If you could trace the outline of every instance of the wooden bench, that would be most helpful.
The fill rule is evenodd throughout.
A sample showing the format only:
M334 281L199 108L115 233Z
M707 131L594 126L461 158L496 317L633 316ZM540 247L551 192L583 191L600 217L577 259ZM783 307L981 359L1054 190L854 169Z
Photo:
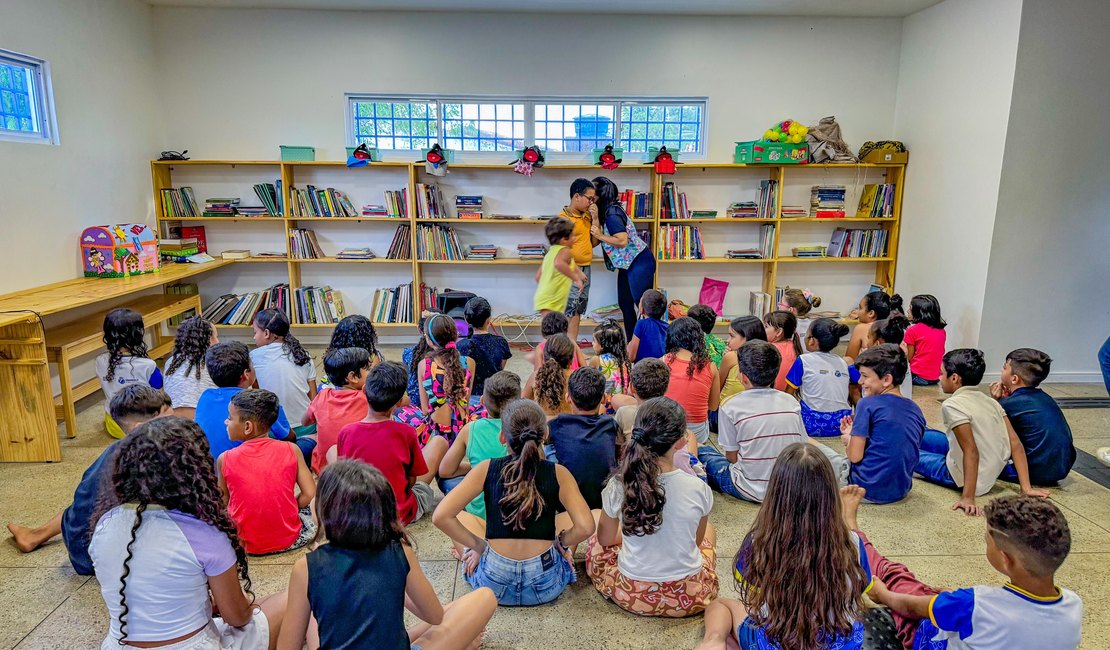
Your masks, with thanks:
M76 436L75 402L101 389L97 376L74 386L72 380L70 365L72 360L90 353L104 350L103 335L103 320L108 311L90 315L77 321L50 328L46 333L47 362L57 364L61 393L54 397L55 421L64 421L67 437L72 438ZM201 313L201 304L199 295L169 294L159 294L146 296L113 308L129 308L141 314L147 328L152 329L153 343L147 354L153 359L159 359L169 354L173 348L173 338L163 334L161 324L168 319L193 310L197 313Z

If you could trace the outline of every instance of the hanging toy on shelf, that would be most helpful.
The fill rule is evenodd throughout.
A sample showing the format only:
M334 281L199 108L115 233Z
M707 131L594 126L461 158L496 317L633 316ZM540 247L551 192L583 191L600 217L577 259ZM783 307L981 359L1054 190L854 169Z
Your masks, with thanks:
M659 149L653 160L655 173L660 174L675 174L676 170L676 162L672 154L668 151L666 146L662 145Z
M806 141L806 137L809 128L795 121L787 119L774 125L774 126L764 132L763 142L774 142L794 144L800 144Z
M622 161L619 155L623 153L623 149L619 149L615 151L612 144L607 144L603 150L595 150L595 164L600 165L603 169L610 170L618 168Z
M372 161L372 154L367 144L363 143L351 151L346 164L350 168L368 166Z
M434 143L432 147L424 152L424 158L418 162L424 162L426 172L435 176L444 177L448 172L448 165L450 154L447 150L442 149L438 143Z
M544 156L541 149L537 146L533 146L525 148L519 152L517 160L509 164L514 166L514 172L527 176L531 176L534 169L543 167L544 163Z

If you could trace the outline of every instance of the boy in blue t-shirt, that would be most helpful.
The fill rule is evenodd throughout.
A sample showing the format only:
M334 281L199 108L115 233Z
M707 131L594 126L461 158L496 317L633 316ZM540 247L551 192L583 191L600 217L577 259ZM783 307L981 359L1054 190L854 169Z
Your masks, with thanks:
M205 356L206 367L216 388L210 388L204 391L198 400L194 419L205 433L214 461L224 452L240 445L241 441L234 441L229 438L226 421L229 417L229 406L234 395L252 386L255 379L248 348L240 342L220 342L209 348ZM271 428L270 436L276 439L296 442L307 462L311 464L311 455L316 442L313 438L295 439L284 411L279 404L277 420Z
M651 289L644 292L640 300L640 306L641 318L637 321L627 349L629 359L633 362L647 358L660 358L666 353L666 346L667 324L663 319L666 313L666 299L663 293L657 290Z
M570 375L568 382L568 392L574 412L559 415L549 422L549 443L547 451L548 459L566 467L574 477L581 493L590 509L594 510L602 508L601 493L606 481L617 466L617 442L619 434L615 420L609 415L598 413L605 391L605 378L599 369L580 368Z
M94 575L94 569L88 550L92 521L102 484L111 481L111 466L117 447L113 441L85 471L74 493L70 506L42 526L31 528L9 523L8 528L21 552L27 553L37 549L57 535L61 534L74 571L80 575ZM153 388L145 383L132 383L125 386L113 395L109 403L109 415L128 434L149 420L173 414L170 397L162 390Z
M1030 482L1034 485L1053 485L1067 476L1076 459L1076 453L1069 424L1054 399L1038 387L1050 372L1051 358L1043 352L1030 348L1020 348L1008 353L1001 374L1001 381L990 384L991 394L1001 405L1025 450L1028 466ZM1011 482L1019 482L1013 463L1007 463L999 478Z
M1009 579L1003 586L978 586L943 592L921 582L903 565L889 560L878 553L862 533L874 581L868 597L891 608L899 638L905 646L927 650L1010 650L1014 648L1073 650L1080 644L1083 613L1082 601L1074 592L1057 586L1053 578L1071 550L1071 537L1067 520L1058 508L1048 500L1027 496L1010 495L996 499L985 506L987 557L990 565ZM850 528L858 531L856 514L860 497L851 495L843 500L845 518Z
M464 317L472 332L468 336L459 340L457 346L461 355L474 359L475 369L471 394L471 405L476 406L484 392L487 379L504 368L508 359L512 357L511 350L506 339L500 335L489 333L488 328L492 313L491 305L485 298L476 297L469 300L464 307Z
M842 485L852 484L865 488L868 502L879 504L893 503L904 498L912 487L912 478L925 428L925 419L919 407L911 400L901 396L900 387L909 369L904 352L895 344L884 344L862 351L854 361L859 373L859 383L864 395L856 406L855 415L845 417L841 422L841 438L846 448L846 455L837 454L824 446L820 446L833 464Z

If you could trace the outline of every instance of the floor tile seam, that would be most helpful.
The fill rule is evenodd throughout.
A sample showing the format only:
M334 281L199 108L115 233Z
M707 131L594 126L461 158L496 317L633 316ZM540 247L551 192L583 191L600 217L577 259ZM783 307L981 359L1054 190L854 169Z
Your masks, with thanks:
M41 626L55 613L59 610L85 586L95 579L93 576L87 576L83 582L71 592L56 606L41 619L34 627L15 644L12 649L17 648L22 644Z
M1110 533L1110 528L1100 524L1090 518L1083 513L1073 507L1058 501L1054 502L1058 508L1084 520L1084 521L1101 530Z

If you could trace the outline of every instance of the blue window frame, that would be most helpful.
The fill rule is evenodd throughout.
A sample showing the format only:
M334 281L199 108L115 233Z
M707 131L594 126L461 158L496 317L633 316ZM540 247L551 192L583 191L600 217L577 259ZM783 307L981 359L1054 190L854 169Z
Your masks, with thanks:
M616 103L537 103L534 108L535 140L538 145L551 152L589 152L615 142L614 135L616 119Z
M444 141L444 148L472 152L485 151L515 151L525 147L525 106L521 103L491 103L453 102L447 101L442 104Z
M0 139L31 142L56 143L52 99L50 89L48 64L43 60L0 49Z
M665 144L672 150L689 153L702 153L701 143L704 118L704 103L652 103L624 102L621 107L621 129L620 140L627 152L646 152L649 147L658 147Z
M397 101L368 99L364 101L353 101L351 109L355 144L365 144L384 150L419 150L428 148L439 139L439 107L436 101Z

